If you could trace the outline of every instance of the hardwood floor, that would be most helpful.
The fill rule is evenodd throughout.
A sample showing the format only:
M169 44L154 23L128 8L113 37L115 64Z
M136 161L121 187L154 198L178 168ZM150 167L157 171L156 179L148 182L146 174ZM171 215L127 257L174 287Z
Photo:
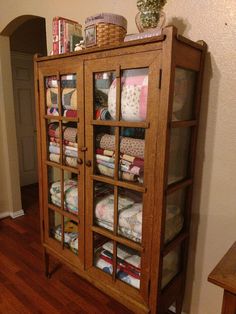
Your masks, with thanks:
M0 221L0 314L31 313L99 313L117 313L122 314L131 312L123 306L101 292L72 272L66 267L60 264L58 270L52 275L51 279L47 279L44 275L43 252L40 242L39 217L37 185L22 188L22 201L25 212L25 216L15 219L7 218ZM57 265L58 261L53 260L53 264Z

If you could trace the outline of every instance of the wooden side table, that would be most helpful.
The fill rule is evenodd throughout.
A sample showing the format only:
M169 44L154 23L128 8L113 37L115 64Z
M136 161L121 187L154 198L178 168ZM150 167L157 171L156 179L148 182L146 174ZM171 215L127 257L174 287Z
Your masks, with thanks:
M208 281L217 285L223 288L224 292L222 308L222 314L236 314L236 241L210 274L208 278Z

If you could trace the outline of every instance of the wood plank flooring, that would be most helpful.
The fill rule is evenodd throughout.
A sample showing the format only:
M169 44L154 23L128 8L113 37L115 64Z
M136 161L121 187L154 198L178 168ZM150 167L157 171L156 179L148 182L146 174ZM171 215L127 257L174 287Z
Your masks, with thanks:
M88 313L113 313L126 314L131 312L122 305L101 292L72 272L65 266L59 264L57 260L53 260L53 264L58 265L58 270L52 275L51 279L47 279L44 275L43 252L40 242L39 215L37 185L22 188L22 201L25 212L25 216L15 219L7 218L0 221L0 314L43 313L63 313L67 314L79 313L83 314Z

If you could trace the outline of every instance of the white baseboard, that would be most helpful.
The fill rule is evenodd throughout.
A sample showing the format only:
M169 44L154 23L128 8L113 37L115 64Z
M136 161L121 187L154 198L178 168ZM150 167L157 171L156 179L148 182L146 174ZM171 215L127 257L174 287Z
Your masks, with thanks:
M25 214L23 209L12 213L10 213L10 217L14 219L24 215Z
M9 211L5 211L7 212L1 212L0 215L0 219L2 219L10 216L10 215Z

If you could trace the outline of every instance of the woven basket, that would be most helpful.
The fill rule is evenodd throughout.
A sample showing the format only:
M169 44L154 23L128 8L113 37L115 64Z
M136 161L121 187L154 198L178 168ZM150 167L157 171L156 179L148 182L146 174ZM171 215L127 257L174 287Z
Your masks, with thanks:
M122 16L108 13L102 13L97 15L92 16L86 19L85 24L85 43L86 47L100 47L108 45L116 45L124 41L127 31L127 23L126 19Z

